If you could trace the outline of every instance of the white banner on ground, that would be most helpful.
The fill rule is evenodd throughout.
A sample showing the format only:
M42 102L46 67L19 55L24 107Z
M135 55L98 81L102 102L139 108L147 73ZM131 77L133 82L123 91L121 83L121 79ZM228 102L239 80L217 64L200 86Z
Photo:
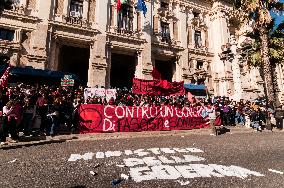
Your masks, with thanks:
M90 98L97 97L106 97L107 102L108 101L113 97L115 100L116 98L116 89L112 89L96 88L86 88L84 91L84 97L85 101L89 98L87 97L92 97Z

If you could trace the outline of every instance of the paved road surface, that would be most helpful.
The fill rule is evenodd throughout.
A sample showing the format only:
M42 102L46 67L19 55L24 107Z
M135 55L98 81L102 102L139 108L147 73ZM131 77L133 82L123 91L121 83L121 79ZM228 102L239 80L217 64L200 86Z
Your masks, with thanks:
M207 135L184 135L155 136L138 138L108 139L103 140L75 141L5 150L0 150L0 187L100 187L104 188L111 187L206 187L261 187L265 188L269 187L278 188L284 187L284 132L272 133L255 133L248 134L227 134L216 137ZM114 179L122 179L122 181L115 186L111 185ZM89 171L93 171L94 176Z

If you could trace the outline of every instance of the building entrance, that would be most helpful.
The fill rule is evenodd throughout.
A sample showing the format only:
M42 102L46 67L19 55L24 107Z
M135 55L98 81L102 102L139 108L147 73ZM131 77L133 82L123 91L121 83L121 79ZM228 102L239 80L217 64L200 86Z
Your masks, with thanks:
M163 80L166 80L172 82L173 75L175 70L175 63L174 65L173 61L165 61L155 60L155 67L159 72L160 73Z
M82 48L69 46L63 45L60 49L59 61L58 66L58 70L63 72L75 74L81 81L83 85L87 85L89 64L90 52L88 48Z
M113 87L119 88L123 88L125 87L129 89L132 87L133 79L135 74L136 64L136 57L127 55L112 53L111 57L111 61L110 80L110 86Z

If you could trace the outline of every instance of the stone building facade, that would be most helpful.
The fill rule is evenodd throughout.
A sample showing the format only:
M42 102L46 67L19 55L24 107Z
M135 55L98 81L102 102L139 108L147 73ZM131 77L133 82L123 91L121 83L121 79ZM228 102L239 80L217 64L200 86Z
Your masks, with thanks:
M145 0L148 11L145 15L137 10L137 0L129 0L121 6L121 11L117 10L117 0L20 0L14 5L12 10L5 10L0 17L0 55L9 59L11 64L17 66L30 66L40 69L58 70L77 74L88 86L123 87L131 87L132 78L151 79L151 72L155 66L161 73L163 78L172 81L183 81L187 83L205 84L211 94L218 96L228 96L238 100L242 98L249 99L263 94L263 82L257 69L246 70L238 51L244 39L240 33L234 29L229 13L232 7L229 0ZM282 76L279 80L283 85L283 69L279 68L279 72Z

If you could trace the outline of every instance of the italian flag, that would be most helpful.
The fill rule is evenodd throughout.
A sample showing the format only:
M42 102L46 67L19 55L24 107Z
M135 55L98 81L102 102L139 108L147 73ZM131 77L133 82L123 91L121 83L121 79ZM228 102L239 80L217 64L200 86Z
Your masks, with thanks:
M122 4L126 4L128 0L117 0L117 11L120 11L121 7Z

